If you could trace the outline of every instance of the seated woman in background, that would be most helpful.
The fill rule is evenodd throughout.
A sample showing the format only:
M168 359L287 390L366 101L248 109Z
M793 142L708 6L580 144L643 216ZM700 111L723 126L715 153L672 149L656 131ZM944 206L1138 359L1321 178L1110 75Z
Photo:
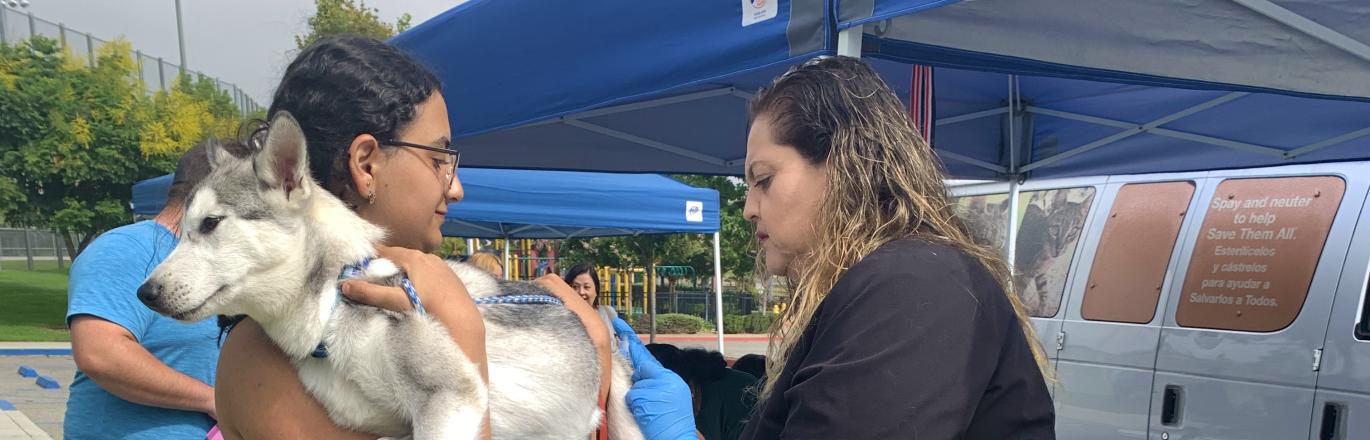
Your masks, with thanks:
M567 271L564 277L565 282L583 299L593 306L597 305L597 299L600 286L598 277L593 263L583 262L574 265Z
M611 306L598 304L598 295L600 284L594 265L588 262L582 262L574 265L567 271L563 278L579 296L592 306L596 308L601 317L607 322L611 322L617 315L617 311ZM617 350L617 340L611 340Z

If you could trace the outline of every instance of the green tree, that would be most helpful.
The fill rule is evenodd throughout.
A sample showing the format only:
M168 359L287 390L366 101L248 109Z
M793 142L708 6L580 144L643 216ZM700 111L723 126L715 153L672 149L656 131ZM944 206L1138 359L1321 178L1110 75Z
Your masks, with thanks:
M648 273L655 273L657 265L665 264L692 266L699 274L711 273L712 260L712 245L710 236L697 234L675 234L665 235L653 234L621 237L607 237L567 240L560 248L560 259L572 263L588 261L600 266L628 268L643 268ZM665 279L674 304L675 287L676 279ZM657 287L653 284L647 288L654 294Z
M457 237L444 237L438 249L434 253L443 258L454 258L467 253L465 240Z
M63 237L70 255L77 255L97 234L132 220L128 210L132 182L170 172L181 153L195 143L236 123L232 116L237 107L209 81L181 79L171 92L147 97L128 43L119 41L100 47L94 68L88 67L62 49L58 41L40 37L15 45L0 45L0 136L0 216L10 225L58 230ZM150 125L162 125L174 141L146 143Z
M367 7L364 1L356 2L349 0L316 0L316 13L307 20L308 31L303 35L294 36L298 49L303 49L322 37L341 34L353 34L383 40L408 29L411 25L412 17L407 13L400 16L395 24L384 23L379 19L376 8Z
M19 45L0 47L0 87L4 87L0 101L0 175L0 215L13 225L56 229L62 233L73 256L100 232L129 221L127 210L131 183L169 169L170 157L144 157L139 148L139 123L147 108L127 43L112 43L101 48L95 68L87 68L70 60L57 41L40 37ZM72 235L83 237L78 243Z
M746 290L752 290L755 271L756 252L754 230L742 213L745 204L746 186L737 178L721 176L682 175L672 175L675 179L692 186L715 189L720 194L720 232L721 264L726 277L731 278ZM711 255L710 262L703 268L711 270ZM702 269L696 265L696 270Z
M140 148L145 156L166 156L177 155L188 147L208 138L231 138L236 136L236 132L242 121L230 96L217 88L215 79L200 76L195 78L180 75L169 91L159 91L152 97L150 106L142 123Z

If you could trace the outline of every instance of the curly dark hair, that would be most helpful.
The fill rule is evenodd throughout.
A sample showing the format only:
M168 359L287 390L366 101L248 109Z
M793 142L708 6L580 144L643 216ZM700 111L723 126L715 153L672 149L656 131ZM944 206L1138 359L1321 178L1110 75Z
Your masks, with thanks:
M326 188L345 200L355 200L349 185L345 185L347 174L348 149L355 136L369 133L381 140L392 139L416 117L418 105L443 89L441 84L431 71L397 48L374 39L355 36L334 36L320 39L299 53L286 70L268 111L268 121L279 111L288 111L298 122L307 140L310 173Z
M268 120L281 111L287 111L294 117L305 135L310 173L325 188L349 203L359 200L354 190L347 184L349 148L355 136L369 133L381 140L392 139L416 117L418 105L442 90L441 83L426 67L396 48L374 39L355 36L334 36L320 39L301 51L287 68L268 109ZM220 339L245 317L239 316L219 316ZM253 128L251 139L263 136L267 128L264 122L258 122L243 128Z

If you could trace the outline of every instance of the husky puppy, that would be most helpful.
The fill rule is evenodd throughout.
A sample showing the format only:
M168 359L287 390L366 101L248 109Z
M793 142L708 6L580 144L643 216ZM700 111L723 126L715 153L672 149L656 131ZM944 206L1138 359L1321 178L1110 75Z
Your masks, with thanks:
M463 355L440 323L419 312L398 313L347 301L339 295L340 274L399 286L404 276L392 262L372 258L385 231L358 216L340 200L319 186L308 174L305 138L294 118L284 111L274 119L261 150L241 159L219 148L210 148L211 172L188 199L178 246L139 289L139 298L156 312L188 323L219 315L250 315L292 361L305 388L324 405L333 421L346 428L390 436L423 439L476 439L488 407L493 437L513 439L586 439L602 420L596 399L600 383L598 358L581 321L560 303L499 300L520 298L547 299L545 291L533 284L501 281L471 267L454 263L453 269L479 304L487 332L489 387L480 380L478 367ZM631 374L622 356L614 355L613 394L609 397L610 434L617 439L642 438L624 399Z

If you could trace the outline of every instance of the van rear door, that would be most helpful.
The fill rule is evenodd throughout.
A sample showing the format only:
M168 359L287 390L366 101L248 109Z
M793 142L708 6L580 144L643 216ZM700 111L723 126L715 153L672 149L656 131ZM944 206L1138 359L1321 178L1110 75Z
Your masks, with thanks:
M1370 211L1370 203L1365 203L1349 250L1326 333L1326 339L1319 365L1320 369L1309 438L1323 440L1370 439L1370 297L1367 293L1367 287L1370 282Z
M1199 194L1199 227L1185 231L1178 274L1171 283L1158 351L1150 412L1150 434L1169 439L1285 439L1308 437L1317 375L1313 364L1323 341L1333 297L1367 186L1353 175L1336 172L1335 164L1211 172Z

